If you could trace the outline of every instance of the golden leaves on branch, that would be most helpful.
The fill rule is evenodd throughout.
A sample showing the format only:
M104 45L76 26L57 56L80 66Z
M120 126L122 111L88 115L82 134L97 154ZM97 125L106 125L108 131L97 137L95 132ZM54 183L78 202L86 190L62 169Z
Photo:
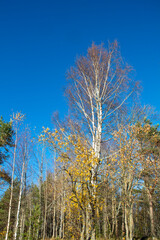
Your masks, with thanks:
M63 128L59 129L60 130L54 129L56 130L52 131L48 128L43 128L42 134L39 137L39 142L44 142L54 149L56 149L58 155L57 160L57 162L59 162L64 165L67 165L67 171L72 174L75 178L79 177L80 178L84 178L86 181L89 180L91 173L91 168L97 164L99 160L95 157L95 154L93 150L89 145L88 142L81 137L75 134L67 134Z

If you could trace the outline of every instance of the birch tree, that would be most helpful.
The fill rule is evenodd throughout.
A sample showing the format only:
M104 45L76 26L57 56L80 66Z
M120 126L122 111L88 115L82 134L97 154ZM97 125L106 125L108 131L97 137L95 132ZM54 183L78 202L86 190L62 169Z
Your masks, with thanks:
M23 133L22 131L21 138L19 141L19 165L21 165L21 170L20 185L18 201L17 212L16 216L16 220L14 232L14 236L13 239L16 240L17 238L18 227L19 223L20 213L21 208L22 196L23 190L24 190L26 186L25 185L25 180L27 168L28 163L29 159L30 149L29 150L30 145L29 130L28 131L27 127ZM23 222L25 218L23 215ZM22 210L24 210L23 208ZM24 226L24 223L23 224Z
M25 116L20 113L16 113L18 114L13 115L13 120L15 131L14 129L15 133L15 144L13 156L13 163L12 170L11 187L10 200L9 205L8 218L7 225L7 229L6 233L5 240L8 240L9 229L10 225L10 221L12 205L13 191L14 177L15 169L15 165L17 150L18 139L18 135L19 125L21 121L22 121L24 117Z
M124 103L134 90L128 87L132 84L129 75L131 67L124 63L122 60L117 42L115 42L109 45L108 49L104 49L103 46L97 46L93 44L88 50L86 57L81 57L76 61L75 66L71 68L68 74L68 78L70 79L70 83L67 89L67 95L72 108L72 113L76 113L76 122L78 117L85 130L88 130L88 137L94 152L99 160L96 164L93 161L91 170L92 178L91 182L93 186L96 185L96 179L100 163L101 153L101 144L104 139L107 127L109 122L117 111L121 110ZM95 209L90 205L91 210L90 223L90 232L88 238L94 240L95 238ZM95 198L96 188L92 187L92 197Z

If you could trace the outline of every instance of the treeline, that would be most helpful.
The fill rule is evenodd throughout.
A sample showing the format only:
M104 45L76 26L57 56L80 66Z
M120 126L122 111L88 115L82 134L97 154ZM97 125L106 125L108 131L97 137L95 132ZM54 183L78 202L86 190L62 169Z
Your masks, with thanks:
M137 103L136 93L139 91L137 83L132 80L131 68L122 59L117 42L113 42L106 50L101 46L92 45L88 50L87 56L80 57L68 73L68 85L66 89L71 115L61 122L58 117L54 117L54 129L45 128L37 138L31 139L31 132L27 127L23 127L23 115L19 113L14 115L11 123L5 123L2 118L0 124L1 153L3 153L1 164L1 183L8 182L8 186L2 195L0 202L0 235L2 239L36 240L41 239L79 239L83 240L108 239L123 239L130 240L144 236L149 236L153 238L160 238L160 164L159 160L160 148L160 132L157 125L151 122L151 114L145 107L141 108ZM10 154L7 159L6 150ZM5 137L8 133L9 138Z

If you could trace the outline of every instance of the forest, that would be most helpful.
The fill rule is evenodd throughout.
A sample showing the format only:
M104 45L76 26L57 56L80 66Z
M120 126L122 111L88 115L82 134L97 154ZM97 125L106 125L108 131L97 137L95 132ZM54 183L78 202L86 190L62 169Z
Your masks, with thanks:
M53 114L53 129L42 125L42 131L37 135L27 126L27 116L19 112L14 114L9 122L1 117L0 124L0 240L7 240L56 240L60 239L89 240L126 239L124 240L141 239L160 239L160 135L158 114L153 111L152 107L142 105L140 100L141 86L134 78L133 68L127 64L121 55L118 43L114 41L106 46L92 44L85 55L77 58L73 67L68 70L65 94L68 104L68 115L63 120L57 114Z

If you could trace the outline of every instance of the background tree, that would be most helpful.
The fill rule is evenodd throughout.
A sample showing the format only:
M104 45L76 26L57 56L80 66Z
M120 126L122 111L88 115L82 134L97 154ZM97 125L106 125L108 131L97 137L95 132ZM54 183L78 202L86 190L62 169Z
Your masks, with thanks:
M148 201L149 212L150 222L150 226L151 236L155 237L156 233L155 225L154 206L154 199L155 191L157 187L157 183L159 180L159 175L160 165L159 161L160 151L159 146L160 148L160 132L158 129L159 125L153 125L152 122L144 118L144 120L142 123L138 122L137 124L138 130L137 134L137 138L140 144L140 151L142 163L142 179L144 183L145 188Z
M12 122L5 122L1 116L0 121L0 166L2 165L8 156L9 151L9 147L10 148L14 146L13 138L14 132L12 128ZM1 168L0 171L0 179L2 179L10 183L11 182L11 178L10 177L6 172L5 170Z

